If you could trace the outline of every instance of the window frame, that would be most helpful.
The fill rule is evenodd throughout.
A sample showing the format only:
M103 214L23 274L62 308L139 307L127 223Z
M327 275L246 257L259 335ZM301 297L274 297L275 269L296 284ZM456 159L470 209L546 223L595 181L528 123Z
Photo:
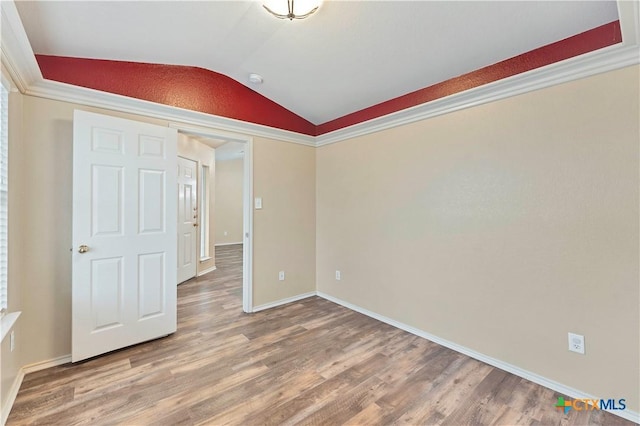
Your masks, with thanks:
M8 173L9 163L8 159L9 143L9 95L12 87L9 81L2 75L0 82L0 315L4 315L7 311L8 307L8 218L9 190L8 179Z

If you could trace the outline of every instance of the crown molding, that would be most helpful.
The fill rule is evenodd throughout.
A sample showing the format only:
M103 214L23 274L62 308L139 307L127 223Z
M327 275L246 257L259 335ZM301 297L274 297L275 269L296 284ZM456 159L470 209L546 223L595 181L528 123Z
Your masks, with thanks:
M20 92L26 95L134 114L190 125L216 129L224 131L279 140L309 146L315 146L315 137L271 127L151 102L110 93L48 80L43 78L14 2L10 0L0 0L1 36L1 57L2 63Z
M629 66L640 63L640 52L637 45L625 46L615 45L603 49L513 76L400 111L328 133L316 137L316 146L322 146L400 126L460 110L496 101L518 95Z
M151 117L168 121L194 126L212 128L223 131L273 139L310 146L315 146L315 137L257 124L180 108L96 90L48 80L42 80L23 91L26 95L68 102L93 107Z
M179 108L77 86L47 80L43 78L14 3L10 0L2 0L0 12L2 21L1 54L2 63L20 91L27 95L62 101L162 119L169 121L278 140L310 146L318 147L338 142L495 101L640 63L640 7L638 1L618 0L618 6L623 42L618 44L494 82L380 117L314 137L276 128Z
M20 92L24 93L30 86L43 79L16 7L13 1L0 1L0 25L1 33L0 38L1 60L14 83Z

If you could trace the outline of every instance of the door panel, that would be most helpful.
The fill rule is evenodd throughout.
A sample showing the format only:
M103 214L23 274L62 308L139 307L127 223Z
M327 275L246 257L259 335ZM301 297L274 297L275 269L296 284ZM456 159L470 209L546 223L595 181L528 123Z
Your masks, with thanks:
M178 231L179 235L178 240L178 284L196 276L197 260L197 238L198 226L197 182L196 178L197 166L197 162L184 158L178 157L178 190L179 194L178 205Z
M145 170L139 170L139 203L140 207L139 214L139 233L160 233L165 231L165 218L164 211L166 180L165 171L159 170Z
M92 182L91 195L92 203L91 207L92 225L92 236L109 235L122 235L123 201L123 168L101 165L92 165Z
M176 200L177 134L174 129L80 111L74 111L73 210L72 358L74 362L127 346L170 334L176 330L176 287L167 283L176 283L176 241L177 205ZM79 251L80 246L87 246L87 250Z
M122 272L123 266L122 257L96 260L91 261L91 309L94 328L92 332L107 328L123 326L122 309L122 296L123 276Z
M164 298L166 283L163 272L165 269L165 257L164 253L149 253L139 255L139 268L140 280L139 278L140 294L144 296L140 298L139 318L144 319L163 314L165 305Z

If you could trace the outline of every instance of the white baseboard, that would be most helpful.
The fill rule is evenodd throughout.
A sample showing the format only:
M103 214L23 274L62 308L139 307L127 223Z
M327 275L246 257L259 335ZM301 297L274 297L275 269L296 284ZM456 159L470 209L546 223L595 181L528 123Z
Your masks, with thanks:
M208 273L212 272L218 268L215 266L212 267L198 273L197 276L199 277Z
M25 375L31 373L53 367L72 362L71 354L63 356L27 365L21 368L23 369Z
M217 247L221 246L238 245L242 245L243 243L241 240L240 242L224 243L215 244L214 246Z
M491 357L413 327L337 298L322 292L318 291L318 296L375 319L458 352L485 363L540 385L561 393L575 399L599 399L599 397L594 396L554 381L516 366ZM606 410L610 413L636 423L640 423L640 413L629 410Z
M16 398L25 375L24 369L20 369L10 389L5 403L2 407L2 415L0 424L3 426L5 425L11 410Z
M265 304L257 306L255 306L252 310L253 313L283 305L297 301L317 295L315 291L306 293L294 296Z
M2 409L1 425L4 426L7 420L20 388L26 374L32 373L37 371L71 362L71 354L24 366L20 369L9 391L9 394L5 403Z

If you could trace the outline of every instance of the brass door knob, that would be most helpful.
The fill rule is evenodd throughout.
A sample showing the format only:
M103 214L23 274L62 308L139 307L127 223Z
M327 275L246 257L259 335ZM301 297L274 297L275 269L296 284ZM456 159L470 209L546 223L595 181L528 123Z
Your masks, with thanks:
M78 251L80 254L85 253L89 251L89 247L86 245L80 245Z
M198 224L194 222L193 225L195 227L199 226L198 225Z

